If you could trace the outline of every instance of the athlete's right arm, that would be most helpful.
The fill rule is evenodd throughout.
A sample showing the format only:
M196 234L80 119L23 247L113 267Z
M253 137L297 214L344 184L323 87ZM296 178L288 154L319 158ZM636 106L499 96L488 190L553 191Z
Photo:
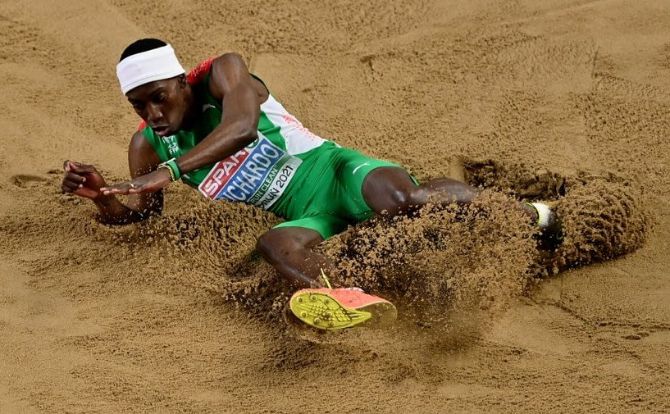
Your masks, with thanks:
M160 214L163 206L163 196L162 192L134 194L128 196L126 205L122 203L113 195L103 195L99 189L106 186L105 180L95 168L94 166L66 160L64 164L65 175L62 184L62 191L91 199L98 208L100 221L106 224L127 224L144 220L153 214ZM148 141L142 135L141 131L137 131L132 137L128 153L128 158L131 176L135 178L153 171L158 167L160 160Z

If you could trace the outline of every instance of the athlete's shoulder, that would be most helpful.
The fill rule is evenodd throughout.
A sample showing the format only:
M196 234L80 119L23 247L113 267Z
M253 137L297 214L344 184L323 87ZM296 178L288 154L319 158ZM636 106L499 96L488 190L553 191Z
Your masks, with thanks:
M249 73L249 70L245 61L241 55L233 52L227 52L213 59L212 61L210 70L214 77L218 76L220 78L229 78L233 79L237 77L242 73Z
M216 57L214 60L217 64L243 64L246 66L244 59L241 55L235 52L226 52Z
M211 72L212 64L217 57L209 57L199 63L192 69L187 73L186 77L189 84L194 85L198 84L204 81Z
M246 67L244 60L240 54L233 52L227 52L217 56L213 56L206 59L197 64L196 66L187 73L187 80L189 84L196 85L206 80L211 73L214 66L218 66L219 67L229 65L243 65Z

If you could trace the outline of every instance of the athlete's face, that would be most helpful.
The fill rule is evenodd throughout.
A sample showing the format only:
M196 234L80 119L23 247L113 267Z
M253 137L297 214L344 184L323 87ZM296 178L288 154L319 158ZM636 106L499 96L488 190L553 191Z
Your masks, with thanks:
M155 81L130 90L126 95L137 114L160 136L172 135L181 128L189 108L190 98L190 89L183 77L176 77L170 79Z

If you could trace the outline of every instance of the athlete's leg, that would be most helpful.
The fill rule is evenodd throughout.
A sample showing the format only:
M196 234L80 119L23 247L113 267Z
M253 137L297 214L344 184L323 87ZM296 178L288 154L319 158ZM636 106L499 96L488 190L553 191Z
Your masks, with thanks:
M410 213L429 203L441 205L448 205L454 203L462 205L470 203L477 195L479 191L475 188L465 183L448 178L440 178L418 185L414 181L405 170L399 167L380 167L371 171L363 181L362 192L364 198L369 207L379 214L388 214L393 215ZM537 220L537 213L534 208L522 203L518 203L519 208L526 212L532 220Z
M465 204L471 202L478 193L477 189L461 182L447 178L442 178L417 185L405 170L399 167L380 167L373 170L364 178L362 189L362 194L368 206L373 209L376 213L394 215L412 212L428 203L447 205L452 203Z
M312 229L300 227L278 227L270 230L261 236L257 242L257 249L264 258L279 272L281 276L301 287L320 287L319 276L322 270L327 274L332 274L333 267L329 260L323 255L312 251L312 248L324 240L320 233Z

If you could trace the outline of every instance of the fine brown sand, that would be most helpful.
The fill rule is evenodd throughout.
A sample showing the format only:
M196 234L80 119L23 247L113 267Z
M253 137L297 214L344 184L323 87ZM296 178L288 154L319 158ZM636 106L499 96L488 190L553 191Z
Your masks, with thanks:
M669 412L670 366L670 179L670 3L648 0L444 1L211 1L0 1L0 75L3 81L0 123L2 133L0 202L0 413L63 412L375 412ZM456 175L482 188L482 194L469 209L426 207L416 218L376 219L334 238L320 247L338 266L337 284L361 286L394 299L402 314L393 328L324 334L287 325L282 316L289 289L253 251L256 238L279 219L249 206L207 202L181 184L168 187L165 215L138 225L111 228L97 224L91 202L59 193L64 159L95 163L110 182L127 178L126 146L138 120L119 91L113 69L120 53L129 42L150 35L172 42L186 67L227 50L239 52L285 106L316 134L402 164L421 180ZM513 198L549 200L565 220L566 242L552 256L537 252L531 226L512 205Z

